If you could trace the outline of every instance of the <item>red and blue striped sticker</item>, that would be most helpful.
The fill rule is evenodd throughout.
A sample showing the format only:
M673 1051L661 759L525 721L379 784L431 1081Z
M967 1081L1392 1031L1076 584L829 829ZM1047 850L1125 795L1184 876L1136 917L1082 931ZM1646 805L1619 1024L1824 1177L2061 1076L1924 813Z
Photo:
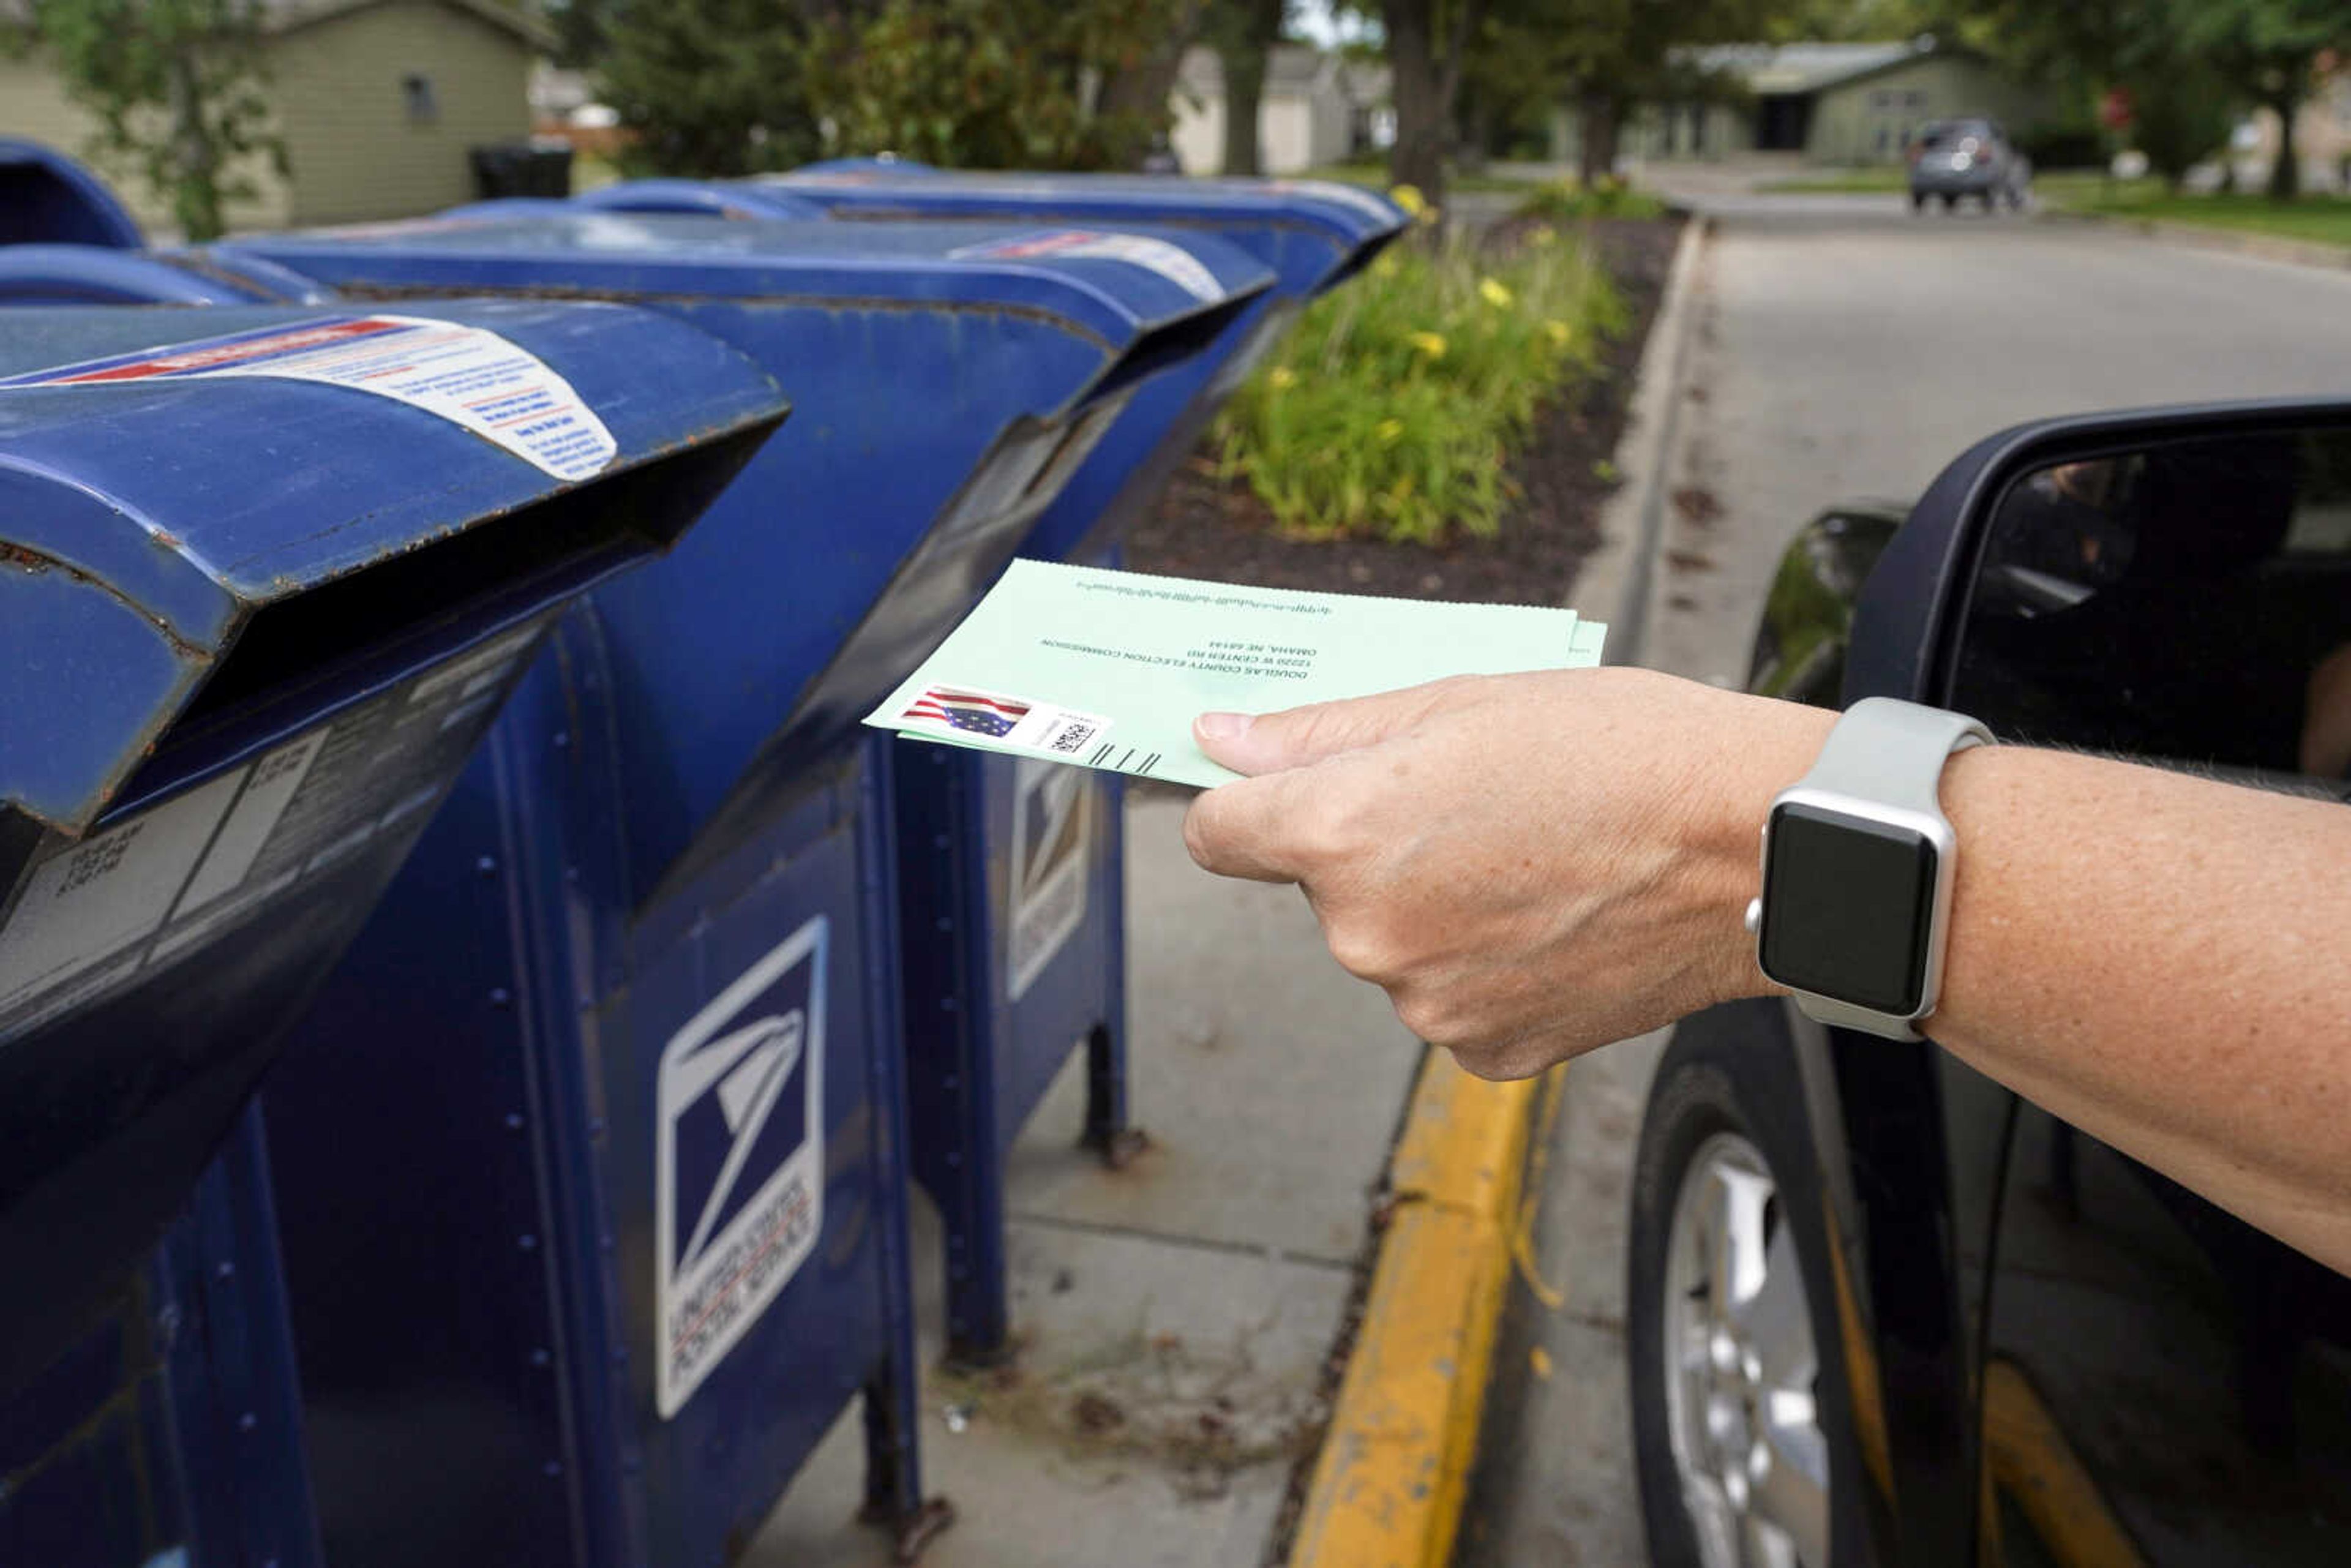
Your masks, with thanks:
M481 328L444 320L371 314L342 315L169 344L0 380L0 389L105 385L226 377L270 377L345 387L391 399L466 428L561 480L585 479L607 467L619 450L609 430L565 379L530 351Z

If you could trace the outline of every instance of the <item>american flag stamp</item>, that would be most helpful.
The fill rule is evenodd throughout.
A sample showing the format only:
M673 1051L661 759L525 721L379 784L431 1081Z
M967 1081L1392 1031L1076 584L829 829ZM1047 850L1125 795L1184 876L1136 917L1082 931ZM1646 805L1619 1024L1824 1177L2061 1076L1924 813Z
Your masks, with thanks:
M1109 720L1026 699L960 686L934 685L925 688L904 710L902 717L910 729L935 731L957 738L967 737L1077 758L1109 729Z

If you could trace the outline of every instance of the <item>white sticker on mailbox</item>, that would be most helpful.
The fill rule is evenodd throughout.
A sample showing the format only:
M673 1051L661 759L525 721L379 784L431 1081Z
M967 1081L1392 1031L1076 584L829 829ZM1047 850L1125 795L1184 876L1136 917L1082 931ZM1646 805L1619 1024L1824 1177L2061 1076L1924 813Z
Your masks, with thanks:
M1016 1002L1048 967L1082 921L1087 904L1089 855L1094 785L1087 772L1042 759L1016 758L1007 969L1008 998Z
M0 389L233 377L271 377L348 387L392 399L471 430L561 480L583 480L608 466L619 449L609 430L564 378L529 351L484 329L444 320L374 314L325 318L137 351L2 380Z
M1170 242L1147 235L1085 230L1066 230L965 246L950 253L955 258L1019 259L1038 257L1111 259L1140 267L1173 283L1206 303L1224 298L1224 291L1210 270L1190 253Z
M723 990L673 1036L661 1055L656 1090L657 1407L662 1419L673 1418L733 1346L747 1333L812 1251L822 1228L824 1037L828 922L821 915L806 923Z

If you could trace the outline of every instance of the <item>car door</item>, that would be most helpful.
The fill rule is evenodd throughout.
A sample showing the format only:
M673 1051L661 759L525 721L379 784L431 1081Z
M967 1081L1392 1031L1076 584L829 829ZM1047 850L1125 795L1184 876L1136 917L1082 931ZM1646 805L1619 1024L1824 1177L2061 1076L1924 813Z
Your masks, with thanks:
M1949 1093L1949 1143L1983 1145L1996 1123L2001 1155L1976 1369L1984 1475L1979 1561L2013 1565L2297 1566L2351 1562L2351 1282L2149 1168L2014 1096ZM1980 717L2004 738L2089 748L2282 789L2343 796L2351 765L2351 429L2314 410L2062 444L2002 477L1969 559L1946 580L1948 706ZM2312 866L2311 875L2351 875L2351 866Z

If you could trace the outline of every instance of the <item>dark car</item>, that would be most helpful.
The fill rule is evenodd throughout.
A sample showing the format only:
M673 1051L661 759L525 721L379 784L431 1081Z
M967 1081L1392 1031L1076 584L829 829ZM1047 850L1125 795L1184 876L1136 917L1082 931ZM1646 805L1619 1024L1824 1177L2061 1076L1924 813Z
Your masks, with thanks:
M1635 1428L1645 1522L1658 1567L2275 1565L2351 1563L2351 1282L1939 1051L1823 1027L1775 998L1715 1008L1681 1023L1654 1081L1634 1174L1627 1308ZM2299 402L2049 421L1991 438L1955 462L1910 512L1874 503L1834 508L1803 529L1782 560L1756 643L1753 688L1832 707L1883 694L1978 716L2003 738L2085 747L2343 800L2342 758L2301 772L2314 727L2310 673L2351 643L2351 403Z
M1981 117L1937 120L1925 126L1907 148L1908 188L1913 209L1922 209L1931 197L1939 197L1946 209L1953 208L1963 195L1980 200L1988 213L2003 201L2011 208L2022 208L2030 191L2031 162L2013 147L1997 122Z

